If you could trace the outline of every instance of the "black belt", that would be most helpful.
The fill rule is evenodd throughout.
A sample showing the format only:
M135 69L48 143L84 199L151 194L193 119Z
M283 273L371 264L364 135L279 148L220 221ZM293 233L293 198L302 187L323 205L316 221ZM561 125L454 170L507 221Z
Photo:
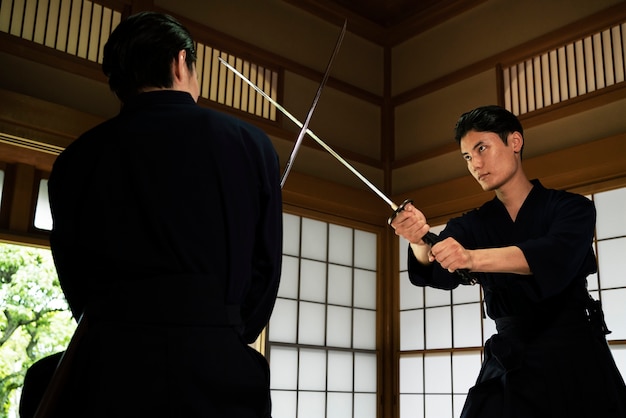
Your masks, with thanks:
M587 316L584 308L574 310L572 309L557 312L543 313L541 315L515 316L503 317L495 319L496 327L499 334L505 335L510 334L525 335L534 334L550 329L568 326L583 326L588 324Z
M238 326L242 324L239 304L227 304L225 293L219 280L208 275L192 274L180 274L137 279L118 280L104 280L91 286L91 297L87 304L86 313L90 321L115 321L163 326Z

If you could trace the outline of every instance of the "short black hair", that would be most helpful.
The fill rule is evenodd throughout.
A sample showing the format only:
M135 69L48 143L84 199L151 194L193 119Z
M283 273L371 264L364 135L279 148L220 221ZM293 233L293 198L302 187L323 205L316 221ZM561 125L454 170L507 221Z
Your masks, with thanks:
M476 108L461 115L456 124L455 129L455 141L460 144L461 139L470 131L485 132L492 132L497 134L506 145L508 135L514 132L518 132L523 136L523 128L520 122L516 116L505 108L494 105L489 105Z
M123 102L138 94L142 88L149 87L170 88L173 84L171 66L179 51L186 50L186 65L191 70L197 58L193 40L188 30L174 18L165 14L153 12L142 12L131 16L121 22L111 34L104 47L102 68L104 73L108 78L110 88L119 98Z

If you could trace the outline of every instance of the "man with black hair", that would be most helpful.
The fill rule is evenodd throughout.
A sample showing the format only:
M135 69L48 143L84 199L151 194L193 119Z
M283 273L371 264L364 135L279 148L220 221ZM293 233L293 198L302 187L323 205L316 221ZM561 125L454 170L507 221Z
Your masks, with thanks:
M85 313L89 326L79 345L56 416L113 417L270 417L269 363L247 344L254 342L268 321L275 302L280 277L282 246L282 205L277 155L267 135L252 125L197 105L199 90L194 43L187 29L171 16L145 11L120 22L104 47L103 70L123 106L118 115L82 135L57 158L48 183L53 222L51 247L62 287L75 317Z
M591 298L586 287L586 277L598 269L592 247L596 215L593 202L580 195L544 188L538 180L529 181L522 168L522 153L524 144L523 129L517 117L499 106L484 106L463 114L456 124L455 137L470 172L485 191L495 191L494 199L460 217L450 220L440 235L441 241L431 247L421 239L430 230L424 214L409 203L392 222L395 232L409 242L408 268L410 280L414 285L448 289L455 289L462 281L456 270L468 270L482 286L487 314L496 321L497 333L485 343L485 358L475 386L470 389L461 418L535 418L542 417L626 418L626 388L605 339L606 329L600 307Z

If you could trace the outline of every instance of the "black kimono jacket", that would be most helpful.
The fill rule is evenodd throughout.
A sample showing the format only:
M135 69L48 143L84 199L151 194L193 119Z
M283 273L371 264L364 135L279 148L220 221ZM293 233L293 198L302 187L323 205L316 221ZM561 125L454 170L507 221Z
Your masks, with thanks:
M473 249L518 246L523 252L533 275L473 273L482 285L487 314L496 321L498 334L491 337L485 346L485 359L476 386L470 390L462 417L504 418L509 417L596 417L613 418L626 417L626 387L615 365L599 323L589 319L590 297L586 288L586 277L597 270L596 261L592 248L596 214L593 202L580 195L545 188L535 179L533 188L523 204L514 222L503 205L496 197L479 208L449 222L439 237L453 237L466 248ZM460 284L459 276L448 272L435 263L427 267L420 265L409 248L409 276L412 284L451 290Z
M49 181L49 194L54 224L50 243L63 290L76 317L84 311L90 323L86 337L82 340L71 383L71 396L61 416L169 417L214 416L244 417L269 416L269 370L264 358L246 345L257 338L271 315L279 283L282 247L282 206L277 155L268 137L262 131L239 120L199 106L187 92L164 90L144 93L125 104L119 115L87 132L69 146L56 160Z

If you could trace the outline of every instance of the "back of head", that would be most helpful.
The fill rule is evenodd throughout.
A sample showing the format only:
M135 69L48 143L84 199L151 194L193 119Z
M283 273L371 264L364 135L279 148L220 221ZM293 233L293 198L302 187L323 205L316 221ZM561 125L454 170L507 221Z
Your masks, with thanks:
M119 98L123 102L136 95L145 87L168 88L173 86L172 69L172 64L181 50L186 50L186 64L191 69L196 60L196 54L193 40L189 32L182 24L172 17L164 14L153 12L142 12L131 16L120 23L111 34L104 48L102 70L109 80L109 85L111 89Z
M499 106L491 105L477 108L461 115L455 126L455 140L459 143L464 136L470 131L485 132L492 132L498 134L505 144L507 143L507 138L509 134L518 131L523 137L523 128L517 117L506 109Z

